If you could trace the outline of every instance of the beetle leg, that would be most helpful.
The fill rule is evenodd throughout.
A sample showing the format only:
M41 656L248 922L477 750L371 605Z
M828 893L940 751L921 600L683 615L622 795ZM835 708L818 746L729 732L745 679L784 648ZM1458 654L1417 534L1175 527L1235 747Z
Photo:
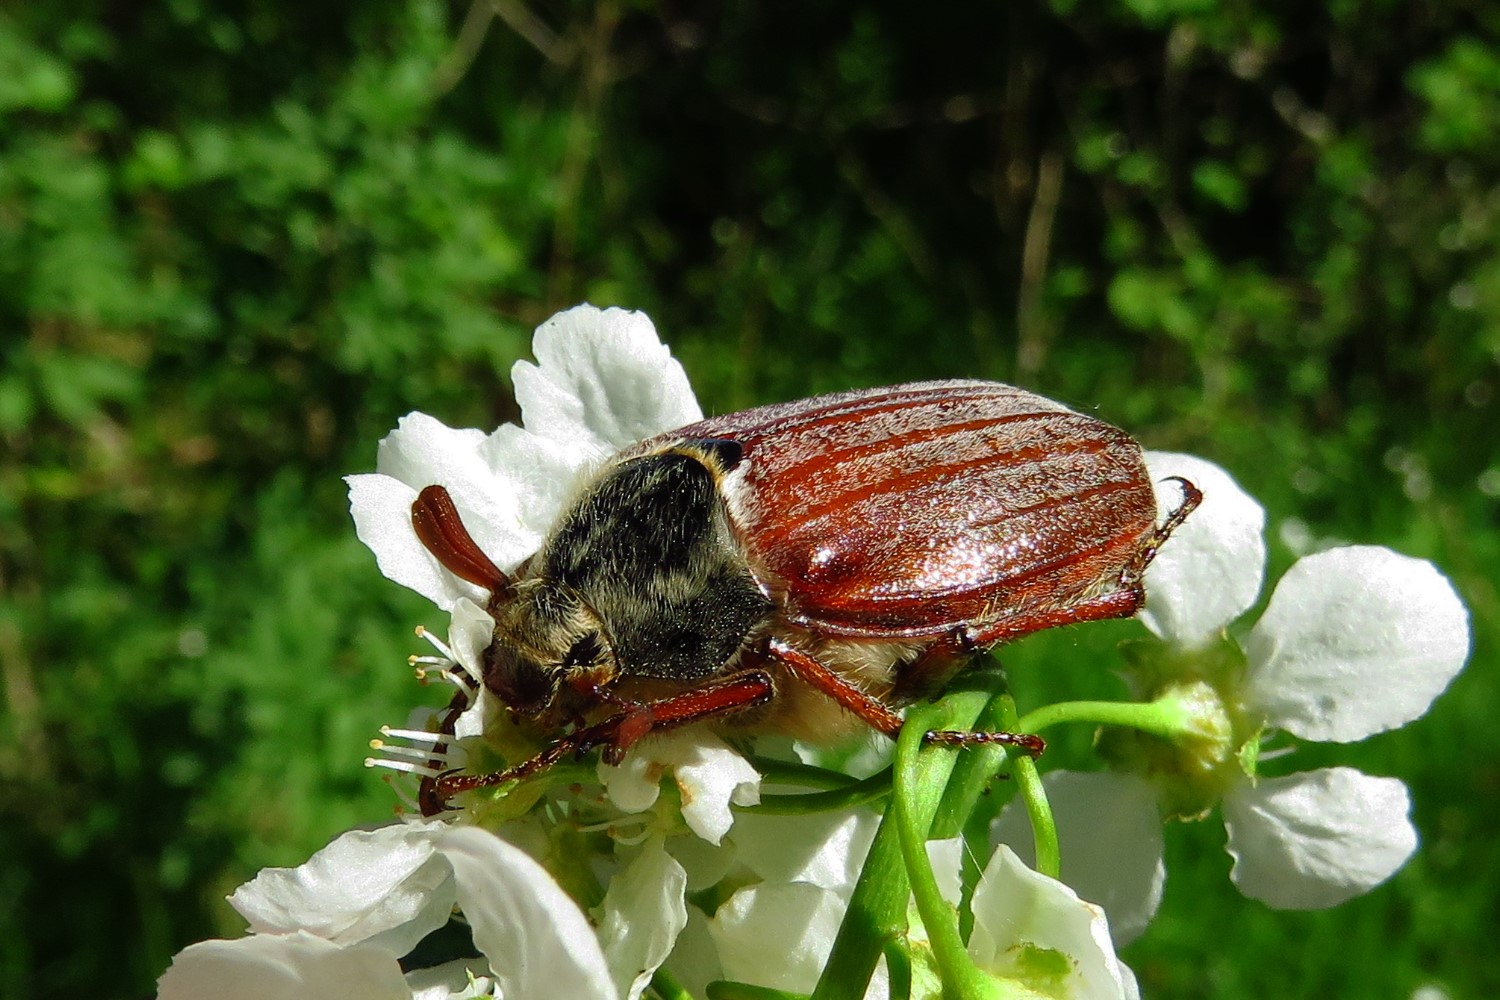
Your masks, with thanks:
M904 723L903 718L883 703L848 683L819 661L781 641L772 639L767 645L767 655L783 664L797 677L833 699L876 729L893 739L897 738ZM1031 734L935 730L924 733L924 741L952 746L973 745L1003 745L1014 746L1033 756L1040 754L1045 745L1041 738Z
M778 639L772 639L766 644L765 653L767 657L780 663L795 677L829 697L864 721L873 728L893 738L899 733L903 722L902 717L882 702L849 683L815 658Z
M523 780L541 772L571 756L578 756L603 745L606 762L616 764L630 746L649 734L760 705L769 700L774 693L770 674L753 668L657 701L638 703L600 723L568 733L537 754L508 769L484 774L448 773L435 779L431 795L423 801L424 815L430 803L441 810L453 796L468 791Z
M1148 538L1146 543L1121 573L1120 582L1127 587L1138 585L1146 568L1154 559L1161 547L1171 535L1202 502L1203 494L1193 483L1182 477L1172 476L1167 480L1178 482L1184 496L1178 506Z

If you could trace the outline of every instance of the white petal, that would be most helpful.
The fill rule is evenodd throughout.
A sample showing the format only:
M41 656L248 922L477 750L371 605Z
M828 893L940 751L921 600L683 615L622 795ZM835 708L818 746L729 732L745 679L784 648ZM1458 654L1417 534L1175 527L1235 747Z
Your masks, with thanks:
M1056 972L1053 963L1044 963L1048 995L1104 1000L1133 996L1134 978L1115 955L1103 909L1082 901L1064 884L1032 871L1003 843L996 851L974 891L972 902L974 925L967 950L977 965L995 974L1020 980L1023 984L1038 985L1035 971L1036 949L1055 953L1072 965L1065 984L1058 984L1049 977Z
M419 593L444 610L450 610L458 599L479 596L482 591L447 572L420 542L412 526L411 509L418 491L394 478L377 474L362 474L345 477L349 489L350 507L358 538L374 553L381 573L389 579Z
M687 880L684 868L666 852L659 836L647 842L640 853L611 881L602 905L599 936L607 963L618 991L629 1000L639 1000L656 970L668 956L687 921L684 894Z
M689 828L712 844L718 844L733 822L730 804L749 805L759 801L760 776L746 759L713 734L698 729L647 738L633 748L619 767L599 764L598 776L615 806L627 812L640 812L655 804L660 776L670 767L680 793L682 815Z
M1163 825L1155 793L1148 781L1136 776L1111 772L1050 771L1042 780L1058 831L1063 881L1085 899L1105 908L1115 943L1122 947L1140 936L1160 906L1166 871L1163 860ZM1006 804L990 829L991 843L1009 845L1027 864L1034 864L1034 839L1023 802L1017 797Z
M475 945L486 956L505 1000L538 1000L566 997L588 1000L617 997L599 944L583 913L543 868L518 848L477 827L451 827L438 837L438 848L454 868L459 905L470 924Z
M412 1000L475 1000L493 995L493 983L488 974L488 965L481 959L459 959L436 966L417 970L407 973L406 980L412 994Z
M382 949L362 945L342 946L303 932L285 935L257 935L235 940L211 940L192 945L177 955L158 983L158 1000L281 1000L410 1000L411 994L394 955Z
M709 925L727 979L775 989L806 993L812 990L822 972L846 906L836 894L808 883L763 883L740 889L717 910Z
M422 937L447 923L456 896L449 865L434 852L434 835L446 827L440 822L397 823L371 831L351 831L340 836L297 868L266 868L230 896L229 902L249 923L252 931L262 934L284 934L301 929L339 944L366 942L400 956L411 950Z
M516 397L522 408L526 429L552 440L572 444L587 443L602 457L648 437L701 419L701 412L681 366L660 341L649 318L643 313L581 305L554 316L537 328L532 346L538 365L519 361L512 371Z
M575 442L557 442L533 433L513 424L503 424L488 437L480 449L480 455L490 467L505 471L509 491L515 499L520 525L536 548L558 522L565 508L574 498L596 457L594 449L581 447Z
M395 478L416 489L449 479L468 480L486 477L491 471L477 458L486 436L483 431L470 428L451 428L428 414L415 411L398 420L397 427L377 444L376 473Z
M475 429L450 429L432 417L416 412L400 419L397 429L380 442L377 453L377 472L395 477L418 491L431 483L444 486L450 493L466 527L480 548L503 570L509 570L533 552L539 539L521 522L519 481L528 473L525 469L517 470L491 464L495 458L489 436Z
M689 906L687 910L687 922L677 941L673 951L664 966L692 997L706 997L707 983L725 978L718 957L717 948L710 933L708 917L697 906ZM675 838L700 842L695 838Z
M455 602L449 626L448 644L460 664L467 668L476 680L480 678L482 673L483 654L494 641L494 621L481 606L467 599Z
M732 839L738 850L738 860L763 880L770 882L807 882L832 891L847 901L862 868L880 821L879 815L868 808L784 816L774 816L749 813L738 817Z
M733 839L727 838L717 845L697 837L679 837L671 837L668 843L668 850L684 869L687 875L687 892L694 893L712 887L723 879L738 861L738 850ZM737 821L742 822L746 817L740 816Z
M1402 725L1422 715L1463 666L1470 649L1469 615L1448 580L1427 561L1404 556L1382 547L1358 546L1335 549L1303 558L1293 565L1278 585L1264 615L1244 643L1251 666L1246 693L1247 701L1266 713L1269 723L1308 739L1347 742Z
M489 436L478 430L449 428L434 418L416 411L400 419L397 428L381 441L377 451L377 471L417 491L431 484L443 485L453 498L464 525L479 546L502 570L508 571L535 550L541 538L536 523L549 524L557 516L557 510L530 510L523 519L521 500L535 502L536 492L528 485L563 459L538 470L543 458L535 453L513 454L495 442L506 437L506 431ZM410 526L410 501L401 510L381 515L382 521Z
M929 863L933 870L940 894L946 901L955 907L960 906L962 890L961 872L963 855L965 844L961 836L947 839L927 841L925 845Z
M1230 790L1222 803L1228 835L1227 850L1234 859L1231 878L1245 895L1281 909L1316 909L1334 906L1381 884L1399 870L1416 849L1417 835L1409 820L1410 800L1406 786L1395 778L1369 776L1351 768L1339 767L1244 783Z
M1164 517L1181 503L1180 486L1166 477L1179 476L1192 482L1203 494L1202 504L1179 526L1148 568L1144 580L1148 601L1138 617L1156 635L1179 646L1194 647L1206 642L1255 603L1263 581L1266 552L1264 537L1265 515L1263 508L1220 467L1191 455L1147 451L1146 463L1157 490L1158 505Z

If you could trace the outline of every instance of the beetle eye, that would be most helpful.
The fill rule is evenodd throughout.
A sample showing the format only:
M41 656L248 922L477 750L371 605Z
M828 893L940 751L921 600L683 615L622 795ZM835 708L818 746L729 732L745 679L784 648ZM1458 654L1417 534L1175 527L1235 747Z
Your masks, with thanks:
M592 665L600 656L602 652L602 647L599 634L591 631L575 641L565 657L562 664L565 668Z

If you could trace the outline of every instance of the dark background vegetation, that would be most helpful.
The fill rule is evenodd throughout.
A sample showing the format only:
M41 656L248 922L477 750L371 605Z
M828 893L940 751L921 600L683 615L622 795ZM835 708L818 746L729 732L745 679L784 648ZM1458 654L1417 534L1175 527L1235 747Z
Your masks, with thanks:
M954 374L1016 381L1132 428L1149 446L1196 451L1225 465L1269 507L1275 572L1311 541L1373 541L1434 560L1457 582L1477 624L1472 666L1423 722L1353 748L1304 750L1294 766L1344 761L1410 781L1424 850L1390 885L1332 912L1279 914L1237 897L1214 822L1172 829L1166 908L1146 939L1125 952L1149 997L1402 996L1427 983L1467 997L1500 991L1496 620L1500 282L1500 16L1493 5L1456 0L1249 4L1211 0L1031 0L934 8L914 4L362 2L85 2L7 5L0 19L0 996L146 996L175 949L241 927L221 897L260 865L296 863L338 830L389 814L390 793L360 766L367 737L421 698L404 663L414 623L442 617L380 576L349 524L341 475L372 468L375 442L409 409L458 425L489 427L515 415L506 373L538 320L581 300L646 309L687 366L710 412L858 385ZM1045 636L1016 650L1016 671L1080 693L1119 693L1105 671L1065 665L1130 631Z

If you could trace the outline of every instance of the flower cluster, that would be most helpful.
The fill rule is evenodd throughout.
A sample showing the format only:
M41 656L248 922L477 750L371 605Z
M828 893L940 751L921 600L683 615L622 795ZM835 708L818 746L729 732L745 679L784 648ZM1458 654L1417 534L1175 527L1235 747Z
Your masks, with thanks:
M1150 569L1145 623L1158 638L1128 649L1128 680L1138 701L1107 719L1127 726L1100 741L1113 770L1096 774L1057 773L1021 786L1029 813L1055 816L1073 889L1025 865L1034 841L1019 806L1001 812L990 862L967 894L959 879L961 840L933 841L905 861L917 896L901 939L904 961L829 995L882 997L898 974L909 996L936 996L957 963L986 996L1135 997L1135 980L1113 951L1147 924L1162 891L1161 818L1224 809L1237 882L1246 893L1279 906L1328 906L1387 879L1415 848L1404 785L1341 768L1268 779L1258 769L1272 729L1309 739L1350 741L1417 717L1462 665L1469 637L1462 605L1432 566L1376 548L1341 549L1304 559L1285 576L1259 623L1238 643L1225 628L1256 601L1264 561L1263 512L1219 469L1187 456L1154 455L1153 476L1190 478L1208 498ZM795 758L753 761L698 726L641 740L617 767L564 762L533 781L467 802L458 813L343 834L298 869L267 869L230 897L251 934L189 946L161 979L160 996L471 998L698 996L719 978L801 993L815 989L862 884L893 877L872 848L883 816L857 796L822 812L759 808L774 785L831 777ZM480 589L445 570L416 537L409 512L422 486L445 485L477 545L507 573L532 554L592 468L622 447L702 417L685 375L643 314L578 306L537 329L533 363L517 363L512 375L524 422L491 432L456 430L414 413L379 445L376 473L348 479L355 526L385 574L452 614L446 642L418 661L463 689L463 711L439 739L431 711L392 731L374 763L429 778L450 767L484 771L535 751L475 678L494 629ZM473 942L462 957L424 967L419 943L457 917ZM973 926L957 957L945 944L949 910L966 905ZM1051 723L1038 712L1021 720L1027 732ZM946 902L935 908L921 887L930 882ZM1092 720L1085 709L1049 721Z
M1397 872L1418 846L1403 782L1339 766L1267 778L1259 766L1290 748L1263 750L1278 730L1309 741L1354 742L1419 718L1462 668L1471 644L1467 612L1450 584L1430 563L1374 546L1343 546L1303 557L1282 577L1258 623L1236 640L1227 629L1257 601L1265 569L1264 510L1220 468L1191 456L1150 452L1147 463L1157 481L1180 475L1198 485L1205 497L1202 508L1177 532L1147 574L1148 602L1141 619L1158 638L1127 646L1126 679L1142 708L1132 728L1103 734L1100 749L1115 769L1098 772L1051 771L1044 780L1068 864L1068 883L1106 907L1118 942L1129 942L1145 928L1160 901L1163 879L1161 819L1200 817L1217 805L1223 812L1234 882L1246 895L1282 909L1328 908L1375 887ZM996 821L992 835L1028 854L1029 831L1023 811L1011 804Z

